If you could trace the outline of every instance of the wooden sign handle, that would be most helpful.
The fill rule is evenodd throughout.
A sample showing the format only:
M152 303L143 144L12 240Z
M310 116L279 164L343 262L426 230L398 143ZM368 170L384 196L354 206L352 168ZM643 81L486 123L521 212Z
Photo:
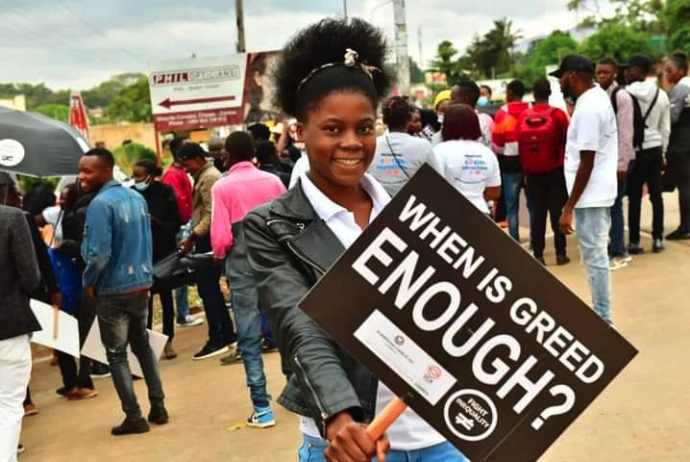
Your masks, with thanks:
M59 329L59 324L58 326L59 320L59 309L58 309L54 307L53 312L54 316L53 331L53 338L55 341L58 337Z
M408 407L401 398L396 397L394 400L389 403L375 419L371 422L367 428L367 432L371 438L375 441L379 440L390 426L397 420Z

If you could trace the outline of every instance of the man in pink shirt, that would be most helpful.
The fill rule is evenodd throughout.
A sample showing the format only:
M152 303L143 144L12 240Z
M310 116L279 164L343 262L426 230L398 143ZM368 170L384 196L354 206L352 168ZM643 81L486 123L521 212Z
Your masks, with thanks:
M230 169L225 177L216 182L212 189L212 208L211 241L216 261L225 260L227 277L231 293L231 301L235 316L239 353L243 360L253 407L253 411L247 422L249 426L264 428L274 426L275 420L270 405L270 397L267 392L266 379L261 352L261 317L254 277L247 259L245 238L242 222L247 214L254 208L282 195L286 190L280 179L271 173L261 171L254 167L252 160L255 155L255 146L252 136L245 132L235 132L227 138L225 145L229 158Z

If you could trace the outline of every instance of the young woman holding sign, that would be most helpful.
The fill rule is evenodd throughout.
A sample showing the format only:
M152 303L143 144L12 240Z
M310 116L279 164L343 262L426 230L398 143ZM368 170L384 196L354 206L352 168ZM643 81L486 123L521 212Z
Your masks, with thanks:
M362 462L376 457L381 461L457 462L466 459L410 409L405 411L387 431L387 437L365 426L390 403L398 403L392 392L342 349L297 306L299 301L391 199L382 186L366 173L376 151L375 119L377 106L391 84L391 77L384 69L386 46L382 33L364 21L325 20L302 31L287 45L275 73L276 101L283 111L299 119L298 132L305 142L310 168L297 185L280 198L248 214L245 225L249 261L255 274L262 305L269 318L281 351L294 374L280 397L280 404L301 416L302 445L299 452L299 461Z

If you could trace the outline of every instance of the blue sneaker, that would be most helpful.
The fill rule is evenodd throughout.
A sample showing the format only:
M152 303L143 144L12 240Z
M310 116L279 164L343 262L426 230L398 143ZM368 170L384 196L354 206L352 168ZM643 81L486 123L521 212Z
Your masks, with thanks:
M247 420L247 425L251 427L262 428L267 428L275 426L276 422L272 411L270 407L254 407L254 411Z

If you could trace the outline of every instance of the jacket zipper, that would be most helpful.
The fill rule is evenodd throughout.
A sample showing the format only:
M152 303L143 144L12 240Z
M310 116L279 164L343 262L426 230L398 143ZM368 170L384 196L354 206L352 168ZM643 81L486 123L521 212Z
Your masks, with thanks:
M326 270L317 263L302 253L293 245L292 241L288 240L287 243L288 248L299 258L310 266L314 268L317 272L321 274L325 274Z
M319 411L322 421L322 434L326 437L326 421L329 416L326 412L322 404L320 399L308 378L306 373L302 367L298 357L295 355L293 359L300 373L304 382L307 386L310 392Z

